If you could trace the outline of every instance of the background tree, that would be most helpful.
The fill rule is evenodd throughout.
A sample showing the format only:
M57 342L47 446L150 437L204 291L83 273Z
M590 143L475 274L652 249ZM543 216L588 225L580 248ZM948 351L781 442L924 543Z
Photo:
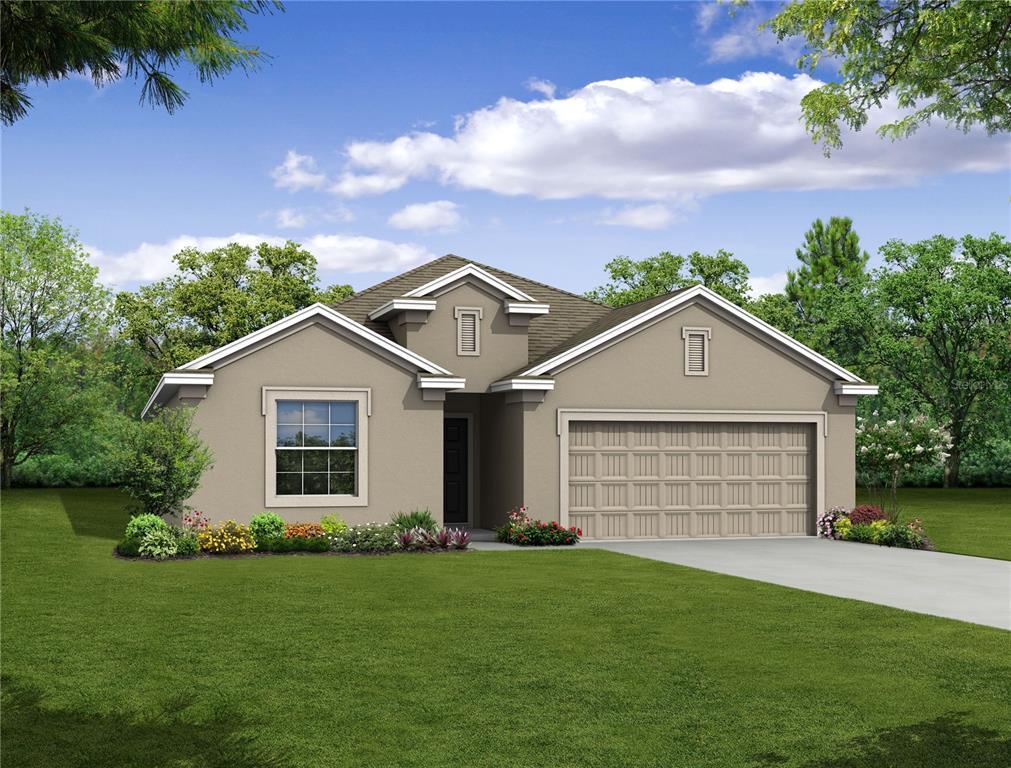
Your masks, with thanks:
M616 307L622 306L697 284L702 284L741 306L746 303L749 272L747 266L727 251L721 249L711 256L695 251L686 257L665 251L653 257L636 260L621 255L604 265L611 281L586 293L588 298Z
M891 98L906 115L879 128L881 135L899 139L910 135L922 124L938 117L963 130L979 125L991 133L1011 130L1011 0L862 0L858 2L837 2L833 0L794 0L764 25L780 38L800 37L807 51L798 59L799 68L813 70L825 59L838 61L838 78L804 95L801 105L808 132L827 149L841 146L841 124L859 131L866 123L869 111Z
M248 72L264 60L263 52L238 42L233 34L247 30L246 16L283 8L279 2L268 3L261 0L175 0L171 2L115 2L7 0L0 4L0 116L7 125L25 116L32 103L25 92L29 83L63 79L74 73L91 77L98 87L126 77L142 78L140 101L164 107L170 114L183 104L189 94L169 76L182 62L193 66L201 82L210 82L237 68Z
M820 293L830 286L843 288L862 284L866 278L866 265L870 255L859 247L859 237L852 227L852 220L848 217L830 217L827 227L821 219L816 219L805 235L804 244L795 251L801 266L796 270L788 271L785 292L788 299L795 304L802 321L809 322L815 320L817 315L815 308Z
M944 486L957 485L962 457L968 446L979 443L1006 426L1011 408L1011 242L995 233L988 238L963 237L961 241L941 236L910 244L893 239L880 249L886 266L875 274L863 306L850 306L847 323L866 345L870 379L878 372L894 381L894 387L914 406L926 412L950 433L951 446L944 473Z
M262 243L254 248L233 243L224 247L205 252L190 248L176 253L177 275L142 287L137 292L120 292L116 298L116 310L124 337L132 341L143 354L147 363L146 375L137 383L142 391L149 391L155 377L194 358L276 321L317 301L336 301L353 293L349 285L333 285L321 292L318 288L316 257L290 241L280 247Z
M10 486L13 467L35 457L59 451L80 432L87 432L105 403L102 374L104 367L99 341L108 331L108 294L97 282L97 269L90 264L74 233L64 228L60 221L28 212L20 215L0 213L0 332L3 336L0 351L0 480L5 488Z

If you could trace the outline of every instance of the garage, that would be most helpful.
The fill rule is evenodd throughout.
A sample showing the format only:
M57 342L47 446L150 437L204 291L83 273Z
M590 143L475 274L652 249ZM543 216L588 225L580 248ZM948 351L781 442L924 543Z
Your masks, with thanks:
M585 538L666 538L813 535L817 486L816 456L818 432L816 423L801 421L639 421L610 419L565 419L563 451L563 509L567 508L568 524L581 528Z

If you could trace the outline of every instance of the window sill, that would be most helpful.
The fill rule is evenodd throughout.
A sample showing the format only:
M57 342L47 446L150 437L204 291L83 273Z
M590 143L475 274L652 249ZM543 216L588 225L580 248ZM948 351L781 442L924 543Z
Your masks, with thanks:
M282 508L291 507L332 507L336 508L363 507L368 505L367 496L329 495L283 495L279 496L275 495L266 497L266 506Z

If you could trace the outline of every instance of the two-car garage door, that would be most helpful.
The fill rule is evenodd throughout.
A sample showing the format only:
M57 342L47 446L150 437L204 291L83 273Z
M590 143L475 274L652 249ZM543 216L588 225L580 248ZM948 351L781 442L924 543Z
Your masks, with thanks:
M568 436L568 489L569 525L580 527L587 538L656 538L779 535L806 535L814 533L813 425L806 423L571 421Z

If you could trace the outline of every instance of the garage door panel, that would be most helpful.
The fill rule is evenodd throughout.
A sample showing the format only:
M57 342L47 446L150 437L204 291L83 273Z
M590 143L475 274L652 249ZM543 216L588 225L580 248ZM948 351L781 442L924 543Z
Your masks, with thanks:
M569 523L582 529L587 538L670 538L731 536L800 535L813 533L813 428L808 424L689 422L571 422L569 436Z

